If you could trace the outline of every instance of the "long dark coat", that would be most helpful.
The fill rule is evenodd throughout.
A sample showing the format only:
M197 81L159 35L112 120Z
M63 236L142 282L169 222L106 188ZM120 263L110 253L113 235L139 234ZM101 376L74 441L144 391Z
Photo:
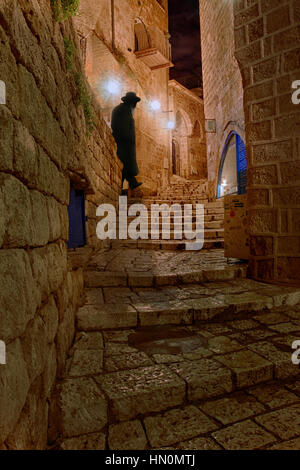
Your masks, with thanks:
M136 143L135 124L130 105L126 103L122 103L113 109L112 116L112 121L111 125L114 138L117 144L117 154L124 166L123 175L127 180L138 175L139 171L136 159Z

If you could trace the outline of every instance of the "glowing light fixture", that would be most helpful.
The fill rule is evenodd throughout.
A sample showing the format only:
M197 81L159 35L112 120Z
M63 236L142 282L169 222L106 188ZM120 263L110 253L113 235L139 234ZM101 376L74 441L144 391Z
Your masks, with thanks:
M161 103L157 100L153 100L150 104L152 110L157 111L161 108Z
M175 127L175 122L173 121L168 121L167 126L167 127L169 130L173 130Z
M115 80L112 79L107 82L106 88L109 93L115 95L120 94L121 90L121 86L119 82Z

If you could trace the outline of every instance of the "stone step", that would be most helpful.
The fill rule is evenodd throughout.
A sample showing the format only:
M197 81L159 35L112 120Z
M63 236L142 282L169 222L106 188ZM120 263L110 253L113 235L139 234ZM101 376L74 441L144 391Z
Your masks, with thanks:
M155 449L197 436L212 433L214 438L221 439L224 432L233 432L232 422L243 421L246 427L245 438L249 439L249 425L263 440L262 445L274 442L274 438L257 425L274 426L272 409L282 409L283 405L294 406L285 409L285 426L299 414L299 399L288 391L297 390L295 381L299 380L299 367L291 362L291 345L300 335L300 290L266 285L246 280L210 283L199 286L168 287L155 291L159 295L173 295L182 305L171 304L167 307L149 300L139 304L133 300L131 304L88 304L79 311L77 318L77 335L70 353L64 380L58 388L61 431L65 447L71 444L70 440L79 436L85 438L92 433L103 433L109 428L108 442L111 449L111 432L125 432L137 436L137 429L146 431L151 445ZM219 304L209 305L208 299L228 303L226 315L207 318L208 310L221 308ZM154 295L154 291L135 289L131 293L146 298ZM265 398L269 393L274 403L270 408ZM175 436L181 423L184 434ZM284 383L288 385L280 393L276 389ZM240 418L227 419L233 413ZM168 323L174 317L178 323ZM191 429L190 420L197 429ZM206 310L205 318L199 313ZM289 380L294 380L289 388ZM204 297L190 298L197 295Z
M181 251L186 250L186 244L189 240L184 240L180 241L176 240L136 240L138 241L133 240L121 241L117 240L112 242L112 248L136 248L148 250L152 250L159 251L157 250L174 251ZM224 239L220 237L221 238L207 238L204 242L202 250L211 250L217 248L224 248Z
M192 325L209 321L228 321L243 318L249 320L259 312L264 312L285 305L293 306L300 302L300 290L295 288L279 288L275 286L262 287L253 281L240 279L245 273L239 268L231 267L226 270L220 271L208 271L189 273L177 275L177 283L172 282L173 288L170 287L170 295L166 295L166 291L161 285L170 286L168 277L140 275L140 273L124 274L123 278L117 276L113 273L90 273L85 279L87 286L91 286L93 296L88 298L88 302L78 311L77 318L78 329L84 331L95 331L109 329L145 327L168 325ZM117 288L120 284L128 289L111 288L109 300L117 303L96 303L104 297L98 297L94 287L101 285L108 286L113 283ZM118 294L126 298L128 303L118 303ZM145 284L148 288L156 285L159 291L152 290L145 290ZM300 329L300 321L295 321L294 330ZM202 284L192 287L196 283ZM112 297L114 291L116 298ZM238 285L235 280L239 279Z
M247 265L236 263L225 267L215 268L204 268L192 271L179 271L175 273L165 272L157 274L140 272L139 271L125 272L100 271L92 270L85 271L84 276L85 286L88 288L115 287L158 287L166 285L176 285L180 283L189 283L191 284L201 282L224 281L232 280L238 278L246 278Z

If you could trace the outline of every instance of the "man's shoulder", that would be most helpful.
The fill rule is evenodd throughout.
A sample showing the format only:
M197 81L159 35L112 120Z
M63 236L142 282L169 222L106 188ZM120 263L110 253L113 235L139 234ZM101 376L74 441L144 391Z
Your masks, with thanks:
M113 110L113 112L122 112L126 110L126 105L125 107L124 103L120 103L120 104L116 106Z

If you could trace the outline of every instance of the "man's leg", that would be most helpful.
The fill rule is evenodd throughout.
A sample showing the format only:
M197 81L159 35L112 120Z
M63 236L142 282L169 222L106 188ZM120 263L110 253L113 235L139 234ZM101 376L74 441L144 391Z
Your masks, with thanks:
M131 190L132 188L132 190L142 185L142 183L137 181L135 177L132 177L128 180L129 184Z

